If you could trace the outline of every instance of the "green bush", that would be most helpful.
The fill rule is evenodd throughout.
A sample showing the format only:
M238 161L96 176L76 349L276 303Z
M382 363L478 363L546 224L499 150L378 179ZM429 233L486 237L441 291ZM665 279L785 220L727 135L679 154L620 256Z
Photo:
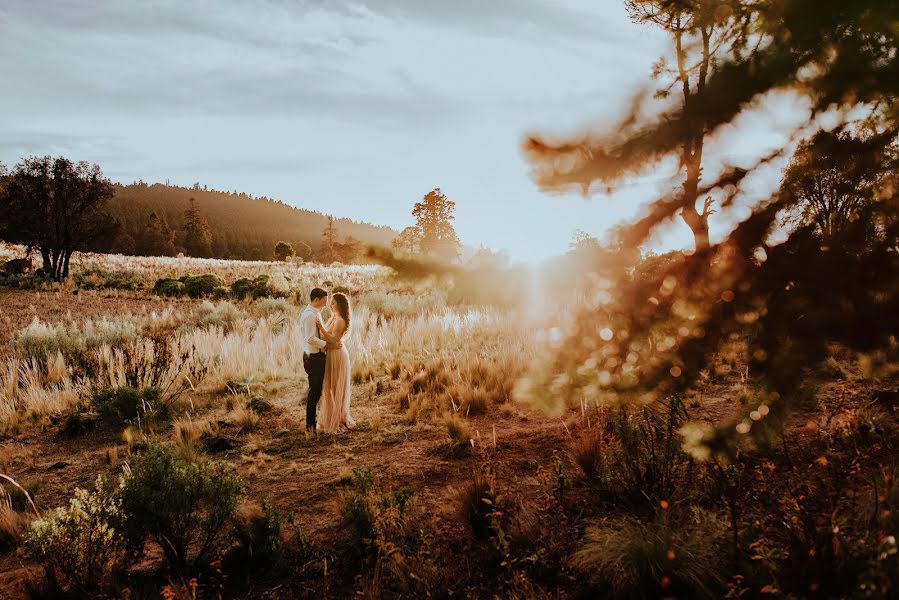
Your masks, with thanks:
M74 276L74 280L78 287L86 290L99 289L116 289L130 291L140 288L140 281L137 275L130 271L108 271L98 266L94 266L77 272Z
M338 285L338 286L333 287L331 291L333 293L342 293L348 295L349 295L350 291L348 287L342 285Z
M230 295L231 291L229 287L225 286L219 286L214 288L211 296L215 299L222 299L226 298Z
M694 507L692 512L678 518L667 511L660 511L652 521L645 521L631 516L603 520L587 530L585 542L572 559L576 567L614 597L639 598L657 598L663 596L690 598L719 598L722 585L720 574L724 569L721 544L728 530L725 521L714 514Z
M204 274L195 276L189 275L183 276L180 280L184 285L184 290L186 294L192 298L197 298L212 295L215 288L224 286L225 282L220 278L213 274Z
M352 527L361 541L368 542L376 542L379 526L383 524L383 517L387 512L394 513L400 520L405 514L406 510L410 507L414 492L411 488L405 487L396 490L382 491L376 486L372 472L369 468L356 467L353 471L351 489L343 495L342 511L345 522Z
M268 318L277 315L285 315L297 312L296 306L284 298L262 298L255 303L254 310L257 316Z
M48 576L83 596L94 597L93 592L107 588L133 561L135 555L123 534L122 525L124 521L118 490L99 476L92 491L77 488L68 508L59 508L45 517L34 521L24 538L26 550L31 557L46 568Z
M236 297L242 299L252 294L254 285L253 280L246 278L241 278L231 283L231 293Z
M142 390L130 387L111 387L98 390L91 398L91 403L98 414L107 422L117 424L131 422L138 418L145 419L162 418L164 409L161 400L161 390L155 387L147 388Z
M169 447L155 444L135 456L131 464L131 475L126 479L122 488L122 510L126 516L126 534L131 544L138 546L148 537L159 546L168 565L174 572L183 573L188 566L197 565L212 558L220 551L227 538L228 528L243 489L243 482L230 466L223 463L192 463Z
M201 325L210 325L222 327L228 329L244 317L243 313L235 306L229 302L225 301L221 301L215 304L209 301L205 301L194 308L194 317L196 322Z
M169 278L162 278L157 280L154 286L154 293L160 296L180 296L185 294L185 287L184 283L178 280Z

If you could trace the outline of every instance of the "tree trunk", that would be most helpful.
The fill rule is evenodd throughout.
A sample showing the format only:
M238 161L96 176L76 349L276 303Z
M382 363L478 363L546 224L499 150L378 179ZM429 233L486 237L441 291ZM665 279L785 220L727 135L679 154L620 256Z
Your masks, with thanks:
M687 164L687 179L683 185L684 189L683 208L681 212L681 217L694 234L694 251L699 252L709 248L710 244L709 238L708 219L710 202L707 201L701 213L696 209L696 202L698 198L700 171L699 164Z
M50 253L49 249L41 247L40 252L42 257L43 265L43 269L44 273L48 275L52 273L52 266Z
M51 257L51 267L52 277L57 281L61 281L62 264L61 257L62 253L58 250L53 250Z
M709 248L710 244L708 226L708 214L700 214L696 209L694 204L689 206L685 206L681 213L682 218L692 231L694 236L694 250L698 252Z
M67 250L64 255L64 262L62 275L62 279L67 279L69 275L69 265L72 252L71 250Z

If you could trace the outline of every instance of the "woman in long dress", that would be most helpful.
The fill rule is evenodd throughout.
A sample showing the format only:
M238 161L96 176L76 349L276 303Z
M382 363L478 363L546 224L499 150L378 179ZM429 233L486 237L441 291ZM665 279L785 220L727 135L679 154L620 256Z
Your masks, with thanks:
M335 432L343 427L352 428L355 423L350 413L351 387L351 364L349 354L342 341L349 328L351 317L350 302L344 293L333 293L329 305L332 317L320 330L321 338L327 342L326 362L318 423L318 431Z

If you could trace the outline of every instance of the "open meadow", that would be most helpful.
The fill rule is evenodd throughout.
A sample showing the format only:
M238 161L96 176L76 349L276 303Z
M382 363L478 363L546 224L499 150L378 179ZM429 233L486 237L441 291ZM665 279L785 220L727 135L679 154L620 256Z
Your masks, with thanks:
M850 355L834 347L825 371L808 373L821 387L784 420L776 440L741 457L739 467L696 460L680 448L690 434L678 423L721 424L740 416L756 393L739 344L720 354L682 403L631 408L583 396L551 409L521 391L523 380L558 350L552 341L567 321L562 303L537 320L530 309L448 303L447 282L403 283L388 268L86 255L66 284L36 283L22 276L0 289L3 325L0 377L0 471L13 479L3 482L1 588L4 597L52 594L55 584L80 593L99 584L140 597L188 597L192 593L241 597L451 596L578 597L595 590L667 585L652 569L663 569L669 585L710 595L795 576L776 557L802 543L817 549L816 519L783 523L782 518L802 517L810 502L840 503L849 480L866 515L879 519L895 501L895 413L870 402L875 388ZM76 544L80 571L52 561L72 559L72 547L54 551L51 532L37 556L22 547L30 522L68 504L76 488L100 489L134 469L134 457L161 451L186 465L219 465L241 481L221 522L204 522L220 498L194 498L195 505L165 508L167 476L129 501L174 512L184 539L181 555L166 550L166 537L150 535L133 558L123 549L85 539L77 531L100 517L87 510L87 523L68 522L68 545ZM298 317L306 290L316 285L347 290L355 309L347 346L352 358L352 410L358 425L351 431L308 437L304 432L306 382ZM158 283L194 273L221 279L196 295L160 295ZM736 548L759 580L723 578ZM263 291L237 298L234 288L268 274ZM647 562L648 573L632 571L608 550ZM220 529L205 549L196 538L198 524ZM210 569L185 570L200 554L218 558ZM43 565L64 579L52 585L43 577ZM668 553L670 565L653 566L656 552ZM648 525L631 519L655 513ZM861 450L859 439L881 441ZM583 577L598 570L610 579Z

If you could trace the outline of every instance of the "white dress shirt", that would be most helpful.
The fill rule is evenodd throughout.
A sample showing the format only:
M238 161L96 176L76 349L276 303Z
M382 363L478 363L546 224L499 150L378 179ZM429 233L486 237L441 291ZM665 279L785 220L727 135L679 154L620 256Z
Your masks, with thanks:
M326 342L318 337L317 323L320 318L321 309L317 309L310 305L307 305L302 314L300 320L304 346L304 353L309 354L315 354L322 351L326 347Z

